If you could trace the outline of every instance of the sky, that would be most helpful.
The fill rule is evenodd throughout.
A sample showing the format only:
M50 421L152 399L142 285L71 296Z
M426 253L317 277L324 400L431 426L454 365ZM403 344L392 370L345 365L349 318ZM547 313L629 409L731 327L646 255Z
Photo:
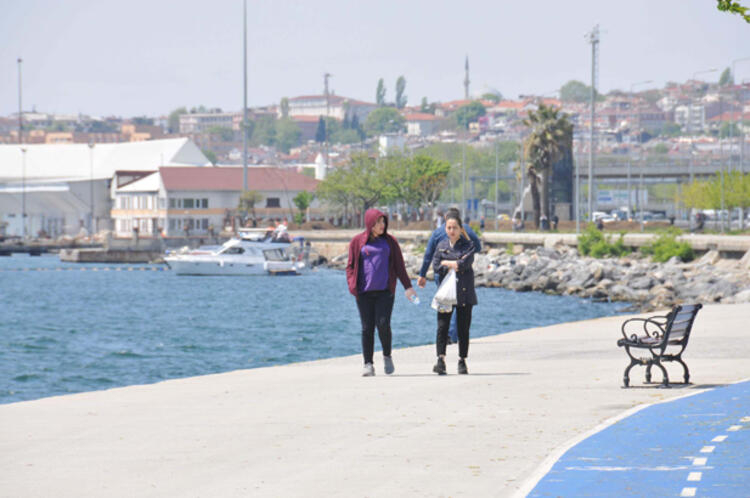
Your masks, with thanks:
M251 0L247 1L248 105L272 105L282 98L323 93L323 73L331 73L330 87L338 95L373 102L378 79L383 78L387 89L386 100L394 100L396 78L404 75L409 105L419 104L424 96L431 102L463 99L464 59L469 57L472 96L493 88L512 100L523 94L551 95L569 80L591 81L591 47L584 36L598 23L601 29L598 90L629 90L633 84L650 80L635 89L662 88L667 81L687 81L697 72L718 68L718 72L698 74L698 79L713 81L735 60L750 57L750 25L740 17L716 10L716 0L493 0L489 1L405 0ZM242 0L0 0L0 116L18 112L18 57L22 57L21 84L24 111L130 117L167 115L173 108L203 105L233 111L243 108ZM737 81L750 80L749 60L736 63Z

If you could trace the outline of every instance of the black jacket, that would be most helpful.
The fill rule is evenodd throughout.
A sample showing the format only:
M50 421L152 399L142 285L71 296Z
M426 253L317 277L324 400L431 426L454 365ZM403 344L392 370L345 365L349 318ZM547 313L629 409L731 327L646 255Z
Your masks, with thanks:
M432 263L436 277L440 282L446 276L449 270L447 267L441 266L441 262L444 260L458 261L458 271L456 272L457 282L457 306L473 305L477 305L477 300L474 282L474 274L472 266L474 259L474 253L475 251L473 243L462 236L457 241L453 248L450 247L450 239L443 239L437 246Z

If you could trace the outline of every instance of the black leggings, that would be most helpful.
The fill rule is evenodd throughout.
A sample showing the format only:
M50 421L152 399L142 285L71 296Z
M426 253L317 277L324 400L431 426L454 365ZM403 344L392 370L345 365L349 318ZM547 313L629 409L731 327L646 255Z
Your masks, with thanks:
M373 291L361 293L356 299L361 321L362 329L362 350L365 363L372 363L374 350L374 330L376 325L384 356L390 356L392 337L390 322L394 301L394 295L387 290L381 291Z
M469 344L469 334L471 322L472 311L473 305L466 305L464 306L454 306L449 313L437 313L438 326L437 330L436 347L438 356L445 355L450 323L454 309L457 315L457 326L459 353L459 358L465 358L468 356Z

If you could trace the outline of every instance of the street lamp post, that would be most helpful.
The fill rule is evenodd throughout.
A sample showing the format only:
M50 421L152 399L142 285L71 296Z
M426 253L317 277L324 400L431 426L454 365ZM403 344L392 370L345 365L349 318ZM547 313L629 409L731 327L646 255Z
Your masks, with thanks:
M495 208L493 212L495 219L495 230L497 231L499 230L498 221L498 187L499 167L498 144L496 139L495 144Z
M22 236L25 240L27 234L26 227L26 195L25 197L26 189L25 179L26 161L26 156L27 148L21 147L20 149L22 153L22 216L21 220L22 228Z
M628 157L627 181L628 203L628 216L631 217L632 215L632 205L631 200L632 196L631 181L632 155L633 154L629 154ZM638 82L631 84L630 89L630 93L631 103L633 100L633 92L635 87L640 85L649 84L653 82L653 80L647 80L645 81ZM640 144L640 118L638 121L639 126L637 131L638 135L638 141ZM633 119L633 109L631 106L631 119Z
M688 166L689 172L689 183L692 184L694 180L693 163L693 154L694 150L692 137L689 146L689 162ZM694 92L691 92L691 96L689 101L688 110L687 127L686 131L692 134L692 113ZM717 71L716 67L710 69L702 70L694 72L692 76L692 81L695 82L698 75L712 73ZM689 228L692 230L692 218L689 212L688 217Z
M93 152L95 144L91 141L88 145L89 149L90 175L90 225L89 229L90 235L94 234L96 229L94 219L95 214L94 201L94 177L93 156Z
M739 167L741 174L744 174L743 154L744 150L744 131L740 133L739 154ZM739 62L750 61L750 57L743 57L732 61L732 78L736 80L736 64ZM732 117L730 129L730 158L731 156L731 146L733 139L735 123L734 115L732 112ZM737 94L735 90L733 100L737 102ZM742 117L742 108L740 105L740 117Z

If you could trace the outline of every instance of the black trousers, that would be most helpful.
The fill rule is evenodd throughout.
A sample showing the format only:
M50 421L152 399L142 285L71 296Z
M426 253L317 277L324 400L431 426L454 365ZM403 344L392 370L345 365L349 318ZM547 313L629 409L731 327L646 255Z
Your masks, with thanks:
M362 350L365 363L372 363L374 350L374 331L377 326L378 333L384 356L391 356L392 334L390 324L391 316L394 303L394 295L387 290L361 293L356 299L362 326Z
M471 319L473 305L466 305L464 306L454 306L450 312L446 313L437 313L438 326L437 330L436 347L438 356L446 354L446 349L450 323L453 312L455 311L457 316L457 327L459 354L460 359L468 356Z

